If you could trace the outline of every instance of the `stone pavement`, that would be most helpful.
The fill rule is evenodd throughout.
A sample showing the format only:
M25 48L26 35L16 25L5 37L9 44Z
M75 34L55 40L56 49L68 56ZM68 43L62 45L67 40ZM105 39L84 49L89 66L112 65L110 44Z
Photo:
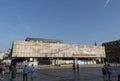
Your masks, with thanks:
M97 67L87 67L81 66L79 72L76 71L74 72L71 67L49 67L48 65L46 69L46 65L45 67L42 67L37 70L36 71L34 75L34 81L103 81L103 78L100 65L99 67L95 66ZM119 73L120 75L120 66L116 67L113 66L112 69L112 76L111 74L112 78L111 77L112 81L117 81L117 77ZM22 78L22 73L18 73L16 79L16 81L23 81ZM5 79L2 81L10 81L9 76L9 74L5 74ZM30 79L30 74L28 77L28 81L32 81Z

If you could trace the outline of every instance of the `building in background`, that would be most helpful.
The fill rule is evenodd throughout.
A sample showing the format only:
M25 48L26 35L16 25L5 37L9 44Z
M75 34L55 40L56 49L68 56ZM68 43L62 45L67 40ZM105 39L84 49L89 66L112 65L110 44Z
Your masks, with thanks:
M120 40L114 40L116 41L111 41L103 43L102 42L102 46L106 47L105 48L106 56L106 60L111 63L116 62L114 63L119 63L120 61Z
M2 52L0 52L0 60L2 60L5 54Z
M11 49L5 49L1 51L0 54L0 63L5 63L7 65L11 64L11 59L9 57Z
M17 60L17 62L23 61L26 62L33 63L37 65L38 64L50 64L54 65L63 64L67 63L67 64L71 63L88 64L96 64L96 62L98 63L102 63L104 62L105 54L105 50L103 46L89 46L85 45L71 44L64 44L62 40L45 39L39 38L28 38L24 41L14 41L12 45L11 56L12 58Z

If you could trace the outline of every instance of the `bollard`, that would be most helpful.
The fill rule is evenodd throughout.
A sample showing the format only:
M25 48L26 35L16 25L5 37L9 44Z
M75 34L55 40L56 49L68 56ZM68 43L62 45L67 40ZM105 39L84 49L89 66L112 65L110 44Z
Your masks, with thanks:
M118 81L120 81L120 73L118 76Z

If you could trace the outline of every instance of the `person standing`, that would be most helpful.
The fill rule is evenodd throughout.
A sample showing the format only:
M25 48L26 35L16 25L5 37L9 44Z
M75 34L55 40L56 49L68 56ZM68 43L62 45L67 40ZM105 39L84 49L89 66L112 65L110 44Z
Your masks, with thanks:
M23 81L27 80L26 81L28 80L28 74L29 70L26 64L25 67L23 69Z
M79 73L79 64L77 64L77 70Z
M32 64L30 68L31 80L32 81L33 81L33 77L35 70L35 68L33 64Z
M102 72L104 81L107 81L107 68L105 64L102 69Z
M11 68L11 81L15 81L17 71L16 66L17 65L13 65Z
M73 63L73 67L72 65L73 68L73 71L75 71L75 63Z
M107 64L107 69L108 77L109 81L111 81L111 71L112 73L111 65L109 64Z
M1 71L2 69L1 74L1 80L5 79L4 78L4 75L6 68L5 64L2 64Z

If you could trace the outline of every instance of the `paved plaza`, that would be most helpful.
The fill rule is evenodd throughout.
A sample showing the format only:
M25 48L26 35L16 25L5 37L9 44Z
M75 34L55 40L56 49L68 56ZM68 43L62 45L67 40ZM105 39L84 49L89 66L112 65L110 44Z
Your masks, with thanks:
M52 66L54 67L46 66L39 66L39 67L36 71L34 75L34 81L103 81L103 78L101 70L101 66L97 66L91 67L81 66L79 72L76 71L74 72L71 67L56 67ZM112 66L112 81L117 81L117 77L119 73L120 75L120 66L114 67L116 66ZM17 76L16 81L23 81L22 78L22 73L18 73ZM5 74L5 79L2 81L10 81L9 76L9 74ZM28 77L28 81L32 81L30 79L30 74Z

